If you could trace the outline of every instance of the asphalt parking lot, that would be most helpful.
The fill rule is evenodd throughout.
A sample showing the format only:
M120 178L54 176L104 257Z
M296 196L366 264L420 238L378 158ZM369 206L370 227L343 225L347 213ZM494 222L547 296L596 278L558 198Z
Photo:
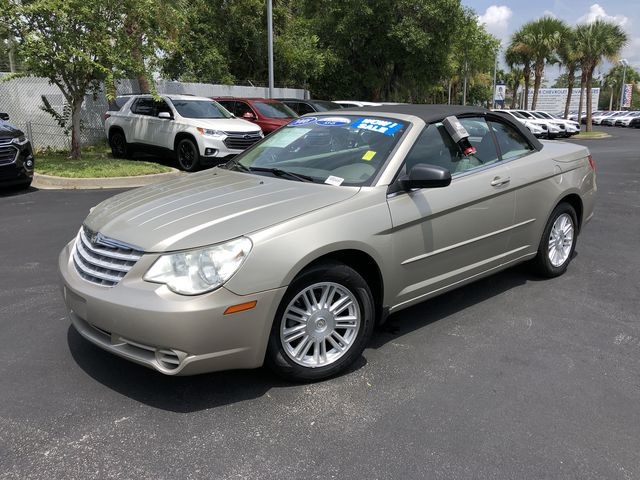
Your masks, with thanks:
M118 191L70 191L36 190L0 194L0 479L178 478L239 479L279 478L394 479L423 478L640 479L640 131L603 127L613 138L578 142L590 147L597 167L599 193L595 217L579 237L576 257L564 277L540 281L521 265L392 316L389 328L378 332L356 367L338 378L311 385L286 384L264 369L178 378L166 377L103 352L82 339L66 320L57 277L57 253L74 235L90 207Z

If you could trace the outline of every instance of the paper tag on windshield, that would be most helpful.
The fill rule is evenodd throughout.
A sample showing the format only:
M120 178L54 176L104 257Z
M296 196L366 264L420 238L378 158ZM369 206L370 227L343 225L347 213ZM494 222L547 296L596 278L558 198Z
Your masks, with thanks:
M336 186L340 186L343 183L344 179L339 177L333 176L329 176L325 181L324 183Z

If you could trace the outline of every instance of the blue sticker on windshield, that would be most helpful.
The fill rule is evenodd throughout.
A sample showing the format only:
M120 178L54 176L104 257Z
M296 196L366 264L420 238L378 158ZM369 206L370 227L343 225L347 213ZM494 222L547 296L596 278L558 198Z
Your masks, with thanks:
M403 124L391 121L379 119L367 118L359 118L353 125L354 128L363 129L373 131L387 135L392 136L399 130L403 127Z
M297 126L306 125L315 122L317 119L317 117L301 117L287 124L287 126Z
M340 126L347 125L351 123L350 119L343 117L322 117L316 121L318 125L327 126Z

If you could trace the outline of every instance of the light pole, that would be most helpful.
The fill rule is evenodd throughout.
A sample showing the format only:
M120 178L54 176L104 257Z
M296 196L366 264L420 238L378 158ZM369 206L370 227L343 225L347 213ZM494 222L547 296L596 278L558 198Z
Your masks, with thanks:
M269 98L273 98L274 82L274 75L273 52L273 23L272 4L272 0L267 0L267 19L268 41L268 68Z
M497 71L498 55L500 50L499 46L495 52L494 64L493 77L493 84L492 95L491 108L495 109L496 107L495 93L496 89L496 81Z
M627 60L625 59L621 59L620 62L623 66L623 74L621 87L620 98L619 107L621 111L623 107L624 90L625 86L626 73L626 69L629 64Z

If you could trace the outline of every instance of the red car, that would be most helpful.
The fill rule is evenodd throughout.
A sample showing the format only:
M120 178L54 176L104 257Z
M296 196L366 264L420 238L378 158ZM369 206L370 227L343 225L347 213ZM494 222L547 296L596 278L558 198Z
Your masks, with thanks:
M299 116L294 111L281 102L273 99L257 98L217 97L212 98L237 117L242 119L251 121L260 126L264 134L266 135L276 130Z

